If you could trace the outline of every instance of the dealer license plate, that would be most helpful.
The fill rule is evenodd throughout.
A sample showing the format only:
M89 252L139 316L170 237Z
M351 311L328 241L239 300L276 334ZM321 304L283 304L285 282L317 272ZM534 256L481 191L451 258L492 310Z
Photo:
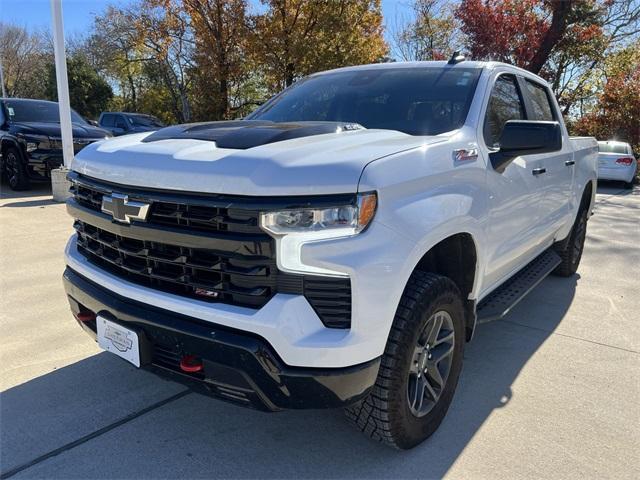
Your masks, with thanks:
M115 354L131 363L137 367L140 367L140 358L139 341L137 333L103 317L97 316L97 333L98 345L104 350Z

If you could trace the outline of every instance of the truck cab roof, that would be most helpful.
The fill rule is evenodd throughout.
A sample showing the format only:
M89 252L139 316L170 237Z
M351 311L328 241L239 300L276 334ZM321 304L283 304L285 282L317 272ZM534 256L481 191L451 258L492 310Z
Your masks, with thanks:
M441 61L408 61L368 64L344 67L312 74L311 76L322 75L339 72L369 70L407 68L411 69L424 68L457 68L491 70L502 68L514 71L524 76L535 78L537 81L546 83L545 79L527 70L504 62L492 61L484 61L464 60L454 64L449 63L448 61L443 60Z

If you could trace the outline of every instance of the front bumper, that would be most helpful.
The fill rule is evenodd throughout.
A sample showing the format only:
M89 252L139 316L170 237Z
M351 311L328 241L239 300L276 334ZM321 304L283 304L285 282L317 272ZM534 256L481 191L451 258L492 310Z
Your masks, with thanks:
M88 310L113 319L125 326L140 332L150 352L149 361L141 367L183 383L197 390L234 403L267 411L275 411L284 409L335 408L351 404L367 395L375 382L380 362L379 358L355 366L339 368L312 368L288 366L282 361L268 342L257 335L233 329L131 300L109 291L82 276L68 267L63 276L65 289L73 311ZM204 372L186 373L179 368L180 358L187 353L203 359ZM79 322L85 331L95 338L95 322Z
M51 151L36 150L35 152L26 153L28 160L28 171L31 180L49 180L51 170L58 168L63 165L63 158L62 151L57 150Z

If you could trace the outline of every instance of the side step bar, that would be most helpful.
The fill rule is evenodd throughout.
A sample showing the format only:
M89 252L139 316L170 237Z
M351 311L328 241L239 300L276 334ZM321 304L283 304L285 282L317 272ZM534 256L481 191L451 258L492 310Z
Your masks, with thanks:
M485 323L491 321L500 319L507 315L511 309L542 281L547 276L561 263L561 258L554 250L548 249L500 286L480 302L477 308L477 324Z

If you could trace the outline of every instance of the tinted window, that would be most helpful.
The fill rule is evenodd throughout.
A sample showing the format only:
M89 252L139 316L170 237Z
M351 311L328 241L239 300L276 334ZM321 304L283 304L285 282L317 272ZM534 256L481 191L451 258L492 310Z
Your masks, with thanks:
M101 121L101 125L107 127L114 127L115 125L115 116L112 114L104 114Z
M598 142L599 152L604 153L629 154L629 151L627 145L622 143L614 143Z
M500 75L495 83L488 104L484 127L484 136L486 144L490 147L499 147L499 139L505 124L509 120L520 120L525 118L525 110L518 89L515 78L510 75Z
M160 120L152 116L148 115L130 115L127 117L131 124L138 126L151 127L163 127L164 125Z
M17 122L36 122L59 123L60 119L59 114L58 104L53 102L43 102L27 100L15 100L11 99L4 102L6 106L10 121ZM78 114L73 110L71 110L71 120L75 123L86 124L87 122Z
M396 130L413 135L434 135L459 128L464 124L481 70L472 68L385 68L340 72L312 76L302 80L272 99L248 118L279 122L300 121L334 121L359 123L365 127Z
M550 121L554 120L553 112L546 89L542 86L526 79L526 86L530 101L533 108L533 116L530 120Z
M127 127L126 123L124 119L121 115L117 115L115 119L115 127L118 128L127 129Z

